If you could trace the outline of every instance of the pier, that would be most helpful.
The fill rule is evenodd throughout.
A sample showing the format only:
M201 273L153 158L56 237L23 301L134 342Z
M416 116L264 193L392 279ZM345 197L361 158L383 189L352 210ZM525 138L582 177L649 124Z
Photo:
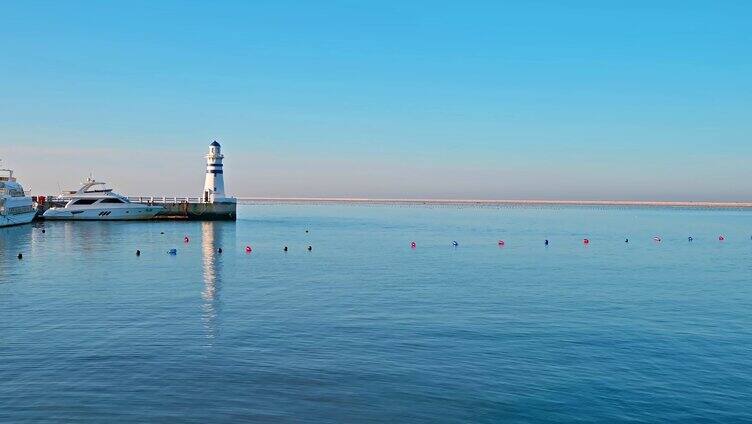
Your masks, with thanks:
M208 220L236 220L236 202L204 202L202 198L194 197L174 198L164 197L159 198L153 197L128 197L129 201L158 206L162 206L165 209L157 215L154 219L169 219Z
M197 197L164 197L142 196L128 196L129 201L144 204L163 207L164 209L153 218L156 219L178 219L212 221L219 220L223 220L232 221L236 220L236 203L213 203L203 202L201 198ZM37 204L37 219L42 219L42 214L48 209L52 207L62 207L66 202L62 202L53 197L42 196L32 197Z

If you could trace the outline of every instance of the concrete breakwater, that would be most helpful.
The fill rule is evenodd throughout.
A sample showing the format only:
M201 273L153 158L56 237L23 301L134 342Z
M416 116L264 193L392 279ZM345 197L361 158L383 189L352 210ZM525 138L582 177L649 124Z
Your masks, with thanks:
M183 199L177 198L150 198L130 197L129 200L135 202L164 207L163 211L158 214L154 219L171 219L208 220L222 220L235 221L237 217L236 210L237 204L234 202L202 202L201 199L187 198Z

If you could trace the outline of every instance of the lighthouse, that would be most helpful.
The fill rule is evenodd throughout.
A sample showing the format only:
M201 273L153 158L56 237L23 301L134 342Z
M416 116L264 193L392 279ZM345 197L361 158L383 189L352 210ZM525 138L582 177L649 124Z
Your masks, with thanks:
M205 182L203 196L203 203L235 203L235 199L226 197L225 192L223 173L223 160L224 156L221 152L221 146L217 141L213 141L209 146L209 150L206 156L207 163L206 168Z

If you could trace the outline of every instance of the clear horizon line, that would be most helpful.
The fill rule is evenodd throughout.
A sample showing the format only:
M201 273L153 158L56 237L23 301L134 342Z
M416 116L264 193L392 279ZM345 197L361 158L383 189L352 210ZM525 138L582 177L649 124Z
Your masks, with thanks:
M521 199L444 199L422 198L377 198L355 197L237 197L237 200L249 202L260 201L295 202L320 202L343 203L404 203L408 204L421 203L444 204L475 204L502 205L506 204L515 205L581 205L604 206L663 206L686 207L716 207L739 208L752 208L752 202L736 201L673 201L651 200L569 200Z

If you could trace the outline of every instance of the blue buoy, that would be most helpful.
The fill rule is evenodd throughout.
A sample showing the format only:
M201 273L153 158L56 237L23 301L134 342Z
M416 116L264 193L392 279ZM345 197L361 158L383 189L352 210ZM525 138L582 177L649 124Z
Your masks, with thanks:
M177 249L173 248L174 249L170 249L167 253L171 255L176 255L177 253Z
M549 245L549 241L547 238L544 243L545 246L548 246Z
M457 241L453 241L452 244L452 245L456 247L458 246L458 242Z
M688 239L689 242L692 242L693 241L693 237L691 236L689 236Z

